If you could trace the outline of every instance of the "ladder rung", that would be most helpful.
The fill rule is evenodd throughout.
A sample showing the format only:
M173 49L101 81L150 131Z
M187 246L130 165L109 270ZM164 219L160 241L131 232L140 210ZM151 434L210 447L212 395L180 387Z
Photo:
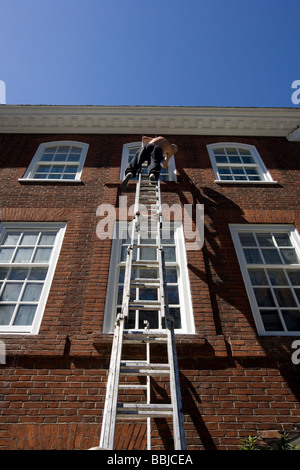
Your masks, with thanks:
M134 247L139 248L159 248L159 245L158 244L154 244L138 243L140 244L135 244Z
M167 337L165 336L150 336L142 335L140 336L127 334L129 335L124 336L124 340L123 338L124 343L129 344L136 344L155 343L166 343L167 341Z
M156 301L134 301L129 303L129 309L144 310L159 310L162 308L161 303L162 302Z
M156 260L157 261L152 260L154 261L134 261L132 262L132 266L140 267L144 267L148 268L157 267L159 266L159 262Z
M157 279L156 282L149 282L141 281L137 282L136 280L132 281L131 280L130 285L133 287L138 287L149 288L153 287L154 288L158 288L161 286L159 281Z
M146 328L142 330L136 330L132 331L128 330L124 330L124 335L138 336L145 335L143 336L160 337L167 337L167 335L166 331L157 330L153 330L147 329Z
M130 389L143 390L147 390L147 385L135 384L119 384L119 388L122 389Z
M132 403L134 404L128 403L118 403L117 408L117 413L124 418L127 416L130 417L134 416L143 418L144 417L165 417L173 415L173 408L172 404L154 404Z
M136 375L140 375L144 376L146 375L153 376L164 375L168 375L170 371L169 364L153 364L143 363L140 361L135 362L133 361L121 361L121 365L120 374L122 375L127 374Z

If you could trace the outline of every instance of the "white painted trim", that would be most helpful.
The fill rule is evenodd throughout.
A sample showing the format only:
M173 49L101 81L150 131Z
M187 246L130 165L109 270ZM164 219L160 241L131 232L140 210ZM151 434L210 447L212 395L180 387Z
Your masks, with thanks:
M175 239L176 263L173 263L179 266L178 281L179 296L180 300L182 328L174 330L176 334L194 334L195 330L189 280L183 230L181 223L173 223L176 229L174 239ZM103 333L112 333L114 325L116 308L118 278L117 280L118 268L121 251L121 240L119 236L119 228L117 222L114 227L115 237L112 242L112 244L109 273L103 325ZM168 265L172 266L172 263L166 263Z
M0 133L53 133L64 134L68 133L81 134L114 134L189 135L265 136L286 137L300 126L300 108L253 108L231 107L184 107L137 106L78 106L24 105L5 105L0 107Z
M260 336L300 336L300 332L292 331L287 332L283 331L276 332L272 331L265 331L265 330L253 290L248 272L247 265L242 247L239 238L238 233L243 232L263 232L268 231L277 232L290 233L292 241L300 257L300 237L294 225L286 224L248 224L229 224L230 231L236 252L246 290L252 311L257 331ZM287 265L266 265L258 264L260 265L253 264L251 267L267 268L276 269L276 267L283 268ZM288 265L291 270L294 265Z
M264 163L257 150L255 146L238 142L218 142L216 143L208 144L207 147L211 162L216 178L215 183L228 183L232 184L241 183L245 184L270 183L276 183L272 178ZM246 149L250 151L260 176L261 176L261 181L235 180L224 180L220 179L218 168L213 150L220 147L222 148L231 147L237 147ZM246 167L246 164L241 163L237 165L241 167ZM229 167L234 166L233 164L228 164ZM223 163L218 165L223 166Z
M59 141L51 141L40 144L35 153L23 177L18 180L20 181L41 182L46 183L53 182L68 183L73 182L77 183L81 180L81 176L87 153L89 146L89 144L76 141L68 141L63 140ZM37 179L33 178L36 168L39 163L44 151L49 147L56 146L60 145L69 146L74 146L81 147L82 150L80 159L78 163L78 167L75 179L71 180L65 179L50 179L52 180L44 179ZM73 167L75 164L73 161Z
M66 223L48 222L30 222L26 223L20 222L2 222L0 225L0 240L3 234L6 230L47 230L51 231L52 230L56 231L56 236L55 243L53 247L50 259L47 263L38 263L30 264L30 266L37 267L48 267L48 270L39 302L37 308L33 324L29 326L5 326L7 325L0 326L0 334L26 334L37 335L39 331L52 282L59 256L66 228ZM22 267L27 267L30 263L22 263ZM12 264L8 262L7 266L12 266ZM1 266L5 266L5 263L1 263Z

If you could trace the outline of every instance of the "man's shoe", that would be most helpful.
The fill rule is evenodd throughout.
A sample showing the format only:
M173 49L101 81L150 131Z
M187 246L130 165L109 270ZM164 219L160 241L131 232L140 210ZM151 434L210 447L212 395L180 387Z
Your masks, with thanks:
M131 179L133 178L133 174L131 173L127 173L121 184L121 188L124 189L126 189L130 180Z
M149 179L151 183L156 183L157 179L154 173L152 173L149 175Z

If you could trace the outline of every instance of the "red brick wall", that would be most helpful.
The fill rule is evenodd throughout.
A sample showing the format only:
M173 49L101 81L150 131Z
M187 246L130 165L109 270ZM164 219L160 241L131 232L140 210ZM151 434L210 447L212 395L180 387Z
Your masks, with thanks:
M102 330L111 245L110 240L101 241L96 237L97 207L103 203L117 204L119 193L119 174L123 143L140 140L141 136L129 135L64 135L0 135L0 215L1 221L66 221L67 228L39 334L35 336L1 335L7 349L7 365L0 365L0 449L83 449L98 445L111 345L111 336L101 334ZM162 183L163 203L202 203L205 209L205 243L202 250L187 252L196 335L177 337L178 355L181 375L186 436L189 449L237 449L243 437L270 430L293 431L300 422L300 397L299 366L293 366L291 359L291 345L294 338L258 337L228 227L228 223L293 223L300 231L299 188L299 159L300 143L292 143L283 138L170 136L180 147L177 155L178 183ZM40 143L64 139L90 143L82 177L82 184L29 184L19 182ZM255 145L277 185L217 185L205 145L218 141L239 142ZM145 446L145 427L125 424L117 428L117 447ZM159 448L170 447L169 429L165 422L159 420L155 423L154 444ZM135 191L133 184L127 193L129 206Z

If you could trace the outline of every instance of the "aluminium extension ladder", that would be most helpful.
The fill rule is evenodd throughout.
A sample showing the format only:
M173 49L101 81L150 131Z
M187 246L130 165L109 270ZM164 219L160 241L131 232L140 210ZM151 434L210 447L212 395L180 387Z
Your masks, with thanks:
M136 190L134 216L132 223L130 244L127 251L122 308L116 319L107 386L100 441L99 446L104 449L114 449L116 419L147 420L147 449L151 451L151 418L173 418L173 430L174 450L185 450L185 437L184 433L182 407L174 332L173 319L170 315L165 295L166 276L165 272L164 253L161 243L162 216L161 211L160 181L149 182L148 176L141 171L138 175ZM162 330L149 329L149 322L145 321L145 329L132 331L126 329L126 322L130 311L136 309L140 311L147 310L150 314L154 309L160 312L162 322L166 327ZM170 397L169 403L151 403L151 377L169 377ZM149 231L149 221L151 225L152 248L156 250L156 261L140 261L134 260L134 253L138 249L150 245L144 245L138 235L143 229ZM130 360L123 358L124 345L140 344L145 345L145 360ZM131 290L137 288L157 288L157 300L131 300ZM151 345L164 343L167 349L166 363L151 363L150 350ZM142 400L131 404L124 400L124 393L142 393ZM156 277L140 275L142 267L144 273L148 268L150 273L156 270ZM120 380L130 380L133 376L138 378L139 384L128 381L124 383ZM118 398L123 390L123 402ZM141 381L147 382L141 385Z

